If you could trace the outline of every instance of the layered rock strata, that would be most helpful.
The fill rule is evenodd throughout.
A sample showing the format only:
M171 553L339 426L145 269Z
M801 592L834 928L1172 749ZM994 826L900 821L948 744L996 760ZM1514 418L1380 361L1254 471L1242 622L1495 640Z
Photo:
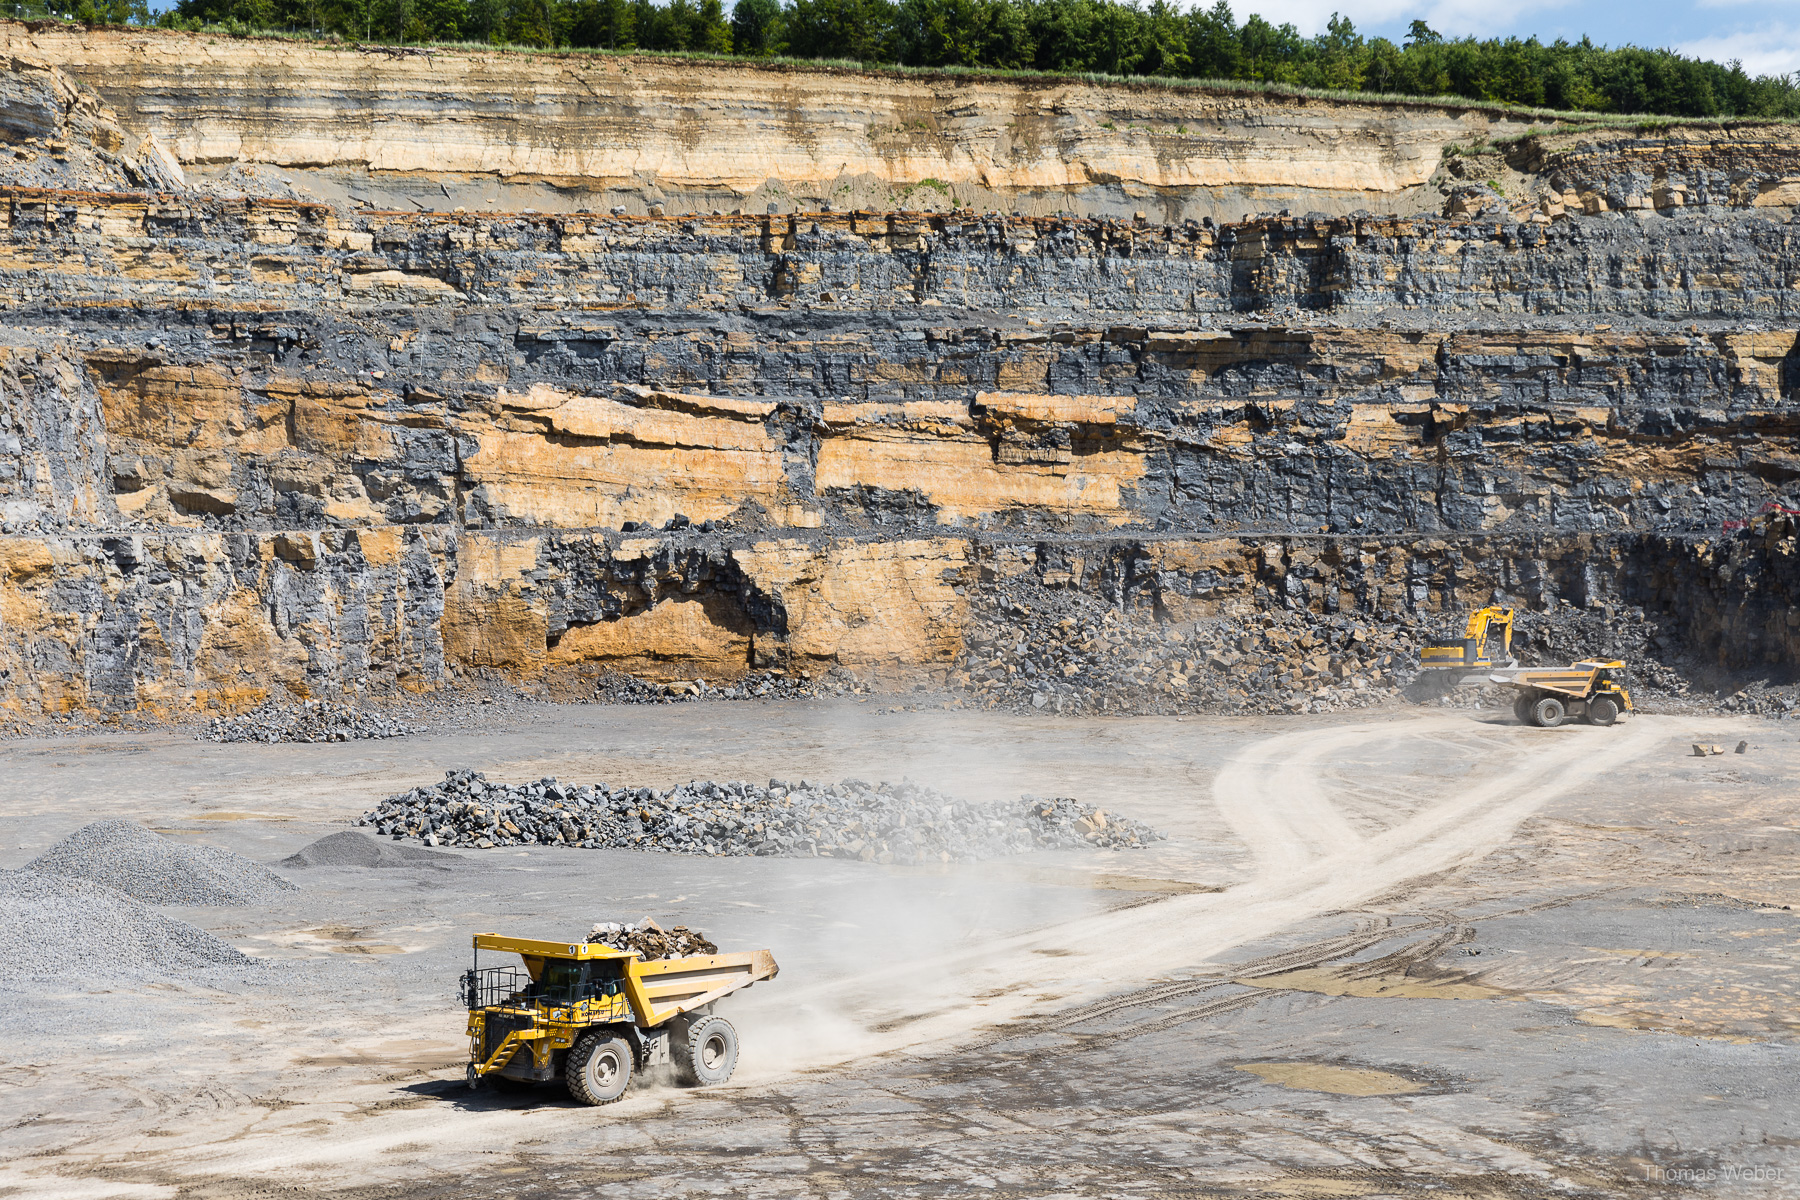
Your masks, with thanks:
M577 696L614 670L659 680L846 669L881 684L966 682L1009 626L1033 646L1068 639L1100 609L1180 631L1181 671L1150 671L1170 705L1246 701L1235 666L1195 666L1246 628L1359 619L1441 634L1498 590L1538 615L1629 613L1643 632L1583 651L1652 654L1692 670L1782 672L1796 661L1794 530L1778 510L1800 476L1794 409L1800 263L1771 191L1712 192L1723 156L1743 151L1747 178L1778 179L1789 161L1767 140L1684 141L1659 177L1627 139L1585 161L1561 143L1537 145L1547 186L1651 173L1620 200L1491 207L1491 194L1453 193L1455 216L1267 218L1233 224L860 212L741 217L400 213L182 191L123 191L129 130L50 66L14 66L8 79L69 94L44 110L45 129L118 161L63 156L112 191L0 187L0 699L14 713L246 707L269 697L436 689L484 676ZM1046 696L1110 687L1104 664L1065 654Z
M1476 106L1356 104L1164 87L766 67L747 61L705 62L578 53L533 55L463 49L419 53L162 31L87 31L0 23L0 50L57 66L90 87L135 130L160 137L198 178L224 178L317 199L404 207L609 208L689 210L842 207L949 207L952 200L1009 211L1238 218L1253 212L1437 206L1427 188L1446 145L1525 131L1528 118Z

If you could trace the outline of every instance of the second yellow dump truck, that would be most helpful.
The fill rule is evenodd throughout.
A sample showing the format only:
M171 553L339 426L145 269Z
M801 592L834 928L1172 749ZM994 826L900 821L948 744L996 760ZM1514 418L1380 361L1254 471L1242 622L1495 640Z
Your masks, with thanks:
M710 1010L720 998L776 976L778 967L768 950L644 961L637 951L584 942L558 942L485 933L473 936L475 963L461 978L472 1051L466 1077L471 1088L486 1080L501 1085L525 1085L561 1079L572 1098L594 1106L620 1100L637 1071L660 1065L672 1066L679 1081L690 1086L725 1083L737 1063L738 1037L731 1023ZM523 965L481 966L482 951L519 955Z

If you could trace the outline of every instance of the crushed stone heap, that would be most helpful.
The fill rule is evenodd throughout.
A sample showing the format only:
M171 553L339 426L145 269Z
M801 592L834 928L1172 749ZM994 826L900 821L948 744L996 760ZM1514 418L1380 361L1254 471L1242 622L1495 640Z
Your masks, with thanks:
M287 704L270 701L247 713L213 718L199 736L203 740L219 743L327 743L400 737L425 731L423 727L414 726L369 710L316 700Z
M152 904L196 906L253 904L268 900L297 887L248 858L220 848L178 844L136 823L123 820L107 820L89 824L50 848L26 868L29 872L89 880Z
M390 868L423 867L442 869L451 868L464 861L457 856L415 846L377 841L358 831L346 830L316 840L278 863L281 868L298 869L346 867L355 868Z
M28 869L0 872L0 990L6 981L26 977L76 977L91 984L146 976L177 977L208 967L249 965L256 962L209 932L158 913L116 889L88 880Z
M666 931L651 918L646 917L634 924L611 922L596 922L586 940L588 944L603 944L622 951L636 950L645 961L718 954L718 947L700 932L683 925L676 925Z
M989 859L1044 848L1136 848L1163 836L1146 825L1067 798L1024 797L1014 804L976 805L912 782L870 784L853 778L836 784L771 780L766 786L740 781L695 781L665 790L565 784L553 778L517 785L490 783L480 772L449 771L443 782L389 797L358 821L391 838L417 838L431 845L489 847L536 844L735 856L830 857L903 864Z

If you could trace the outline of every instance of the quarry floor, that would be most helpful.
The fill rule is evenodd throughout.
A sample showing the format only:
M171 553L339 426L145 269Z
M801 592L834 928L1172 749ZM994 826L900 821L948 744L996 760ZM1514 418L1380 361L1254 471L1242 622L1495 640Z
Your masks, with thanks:
M1153 823L1170 837L1143 852L1045 854L926 870L830 860L714 859L549 848L465 853L460 867L287 871L303 889L268 907L172 909L267 963L146 989L58 988L8 1000L0 1016L0 1197L1275 1196L1800 1195L1800 815L1794 811L1800 752L1792 726L1746 718L1638 716L1610 729L1521 727L1499 712L1401 710L1330 717L1065 719L885 709L879 701L496 709L488 728L339 745L216 746L169 733L76 736L0 743L0 867L18 867L87 821L117 816L272 863L352 820L383 795L471 766L490 776L663 785L691 778L915 778L972 799L1068 794ZM720 1006L741 1030L744 1059L729 1086L692 1092L649 1081L609 1108L461 1086L467 1041L452 992L478 930L576 937L595 919L648 916L700 926L725 949L772 948L782 974ZM1692 757L1693 741L1724 744L1725 756Z

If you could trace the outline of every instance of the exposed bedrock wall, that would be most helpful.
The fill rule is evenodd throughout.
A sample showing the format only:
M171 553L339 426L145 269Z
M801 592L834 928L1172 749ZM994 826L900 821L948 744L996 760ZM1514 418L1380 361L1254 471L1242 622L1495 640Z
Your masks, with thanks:
M737 540L695 533L652 537L389 528L311 533L72 535L0 539L0 712L180 710L238 708L272 692L309 696L424 690L479 673L577 696L600 671L619 668L652 678L733 679L755 666L814 672L840 666L887 683L958 680L970 606L991 604L1015 578L1082 591L1119 608L1182 623L1275 610L1453 619L1500 587L1530 607L1643 605L1659 645L1697 652L1722 668L1788 669L1800 655L1800 580L1793 535L1723 541L1632 536L1379 540L1308 538L1061 539L1010 543L951 537L880 541L816 535Z
M277 688L312 694L436 687L484 671L557 692L612 667L659 678L840 666L891 680L956 678L967 614L1027 575L1180 621L1272 608L1452 616L1500 587L1525 604L1643 605L1675 647L1731 669L1795 663L1793 539L1717 535L1800 480L1794 409L1800 271L1787 227L1748 212L1560 218L1547 226L1498 218L1254 222L1230 227L828 215L741 221L337 214L317 206L0 190L0 701L19 709L238 706ZM678 513L715 530L646 534Z
M489 196L531 198L544 209L667 203L697 209L781 206L947 207L950 194L981 207L1125 215L1142 209L1162 218L1229 216L1282 208L1331 212L1435 210L1441 199L1422 190L1448 144L1521 131L1527 122L1474 108L1364 105L1140 86L900 75L592 55L525 55L455 49L399 57L375 50L166 32L40 30L0 23L0 49L57 65L96 91L135 135L155 134L188 166L263 165L306 173L317 195L412 196L443 209Z
M808 223L356 218L280 204L173 205L139 199L13 192L0 205L0 515L16 528L41 517L117 527L213 529L342 528L396 524L583 529L731 518L765 527L930 535L946 527L1375 533L1701 531L1750 514L1798 479L1794 257L1784 227L1755 218L1563 219L1548 229L1486 220L1262 222L1215 231L1067 222L881 222L814 233ZM1232 310L1244 280L1279 280L1310 314L1298 326Z

